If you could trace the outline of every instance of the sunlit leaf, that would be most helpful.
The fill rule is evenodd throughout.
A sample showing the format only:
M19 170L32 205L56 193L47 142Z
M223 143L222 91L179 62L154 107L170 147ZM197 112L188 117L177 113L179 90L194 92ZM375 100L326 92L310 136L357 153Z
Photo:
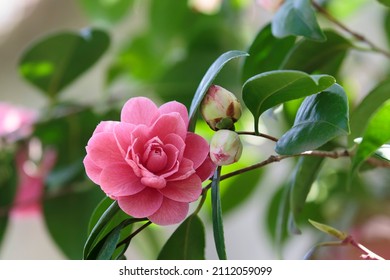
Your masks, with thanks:
M325 41L326 37L318 24L315 13L310 0L286 0L274 16L272 20L272 31L275 37L283 37L291 35L298 36L302 36L312 40L321 41Z
M365 129L373 113L387 101L390 97L390 78L377 85L370 93L368 93L365 97L351 113L350 128L351 126L351 133L349 137L349 144L351 145L356 138L362 137Z
M225 246L223 223L222 210L219 186L220 188L220 177L221 167L218 167L212 179L211 192L212 215L213 229L214 241L219 259L222 260L226 260L227 258Z
M57 33L41 39L36 42L23 53L19 65L19 70L21 75L28 81L38 88L45 94L51 98L54 99L59 92L71 83L97 62L107 49L110 41L107 33L101 30L95 29L85 29L78 33L67 32Z
M52 194L51 199L44 200L44 216L46 224L51 235L55 242L66 256L71 259L82 259L83 255L83 249L82 249L87 238L88 222L93 211L98 202L102 199L103 194L102 191L87 180L84 184L70 189L65 193Z
M293 47L295 40L293 37L279 38L274 37L272 34L270 25L266 25L257 35L248 50L249 56L245 58L244 63L242 70L242 80L245 81L251 77L258 74L265 72L274 70L278 70L282 64L291 48Z
M227 62L235 58L249 55L245 52L239 51L228 51L217 58L207 71L200 83L196 91L191 104L189 112L190 124L190 130L194 131L196 119L196 113L199 106L203 98L211 84L217 75Z
M317 93L326 89L335 83L335 79L333 77L326 75L313 75L311 76L303 72L290 70L286 70L284 71L276 71L266 72L255 76L246 81L243 87L242 97L246 105L253 115L255 120L255 130L258 134L258 128L259 118L263 112L275 106L285 102Z
M348 51L352 46L351 42L334 31L329 30L325 32L327 39L325 42L318 42L307 39L303 39L300 41L292 48L281 67L283 69L291 69L298 70L309 73L324 73L336 76L341 65Z
M301 105L296 117L293 127L282 136L276 144L275 151L280 154L297 154L305 151L309 151L318 148L337 136L346 135L349 133L349 113L347 96L341 86L336 84L328 89L320 93L307 97Z
M357 150L353 158L352 164L352 168L351 173L354 174L358 169L363 162L373 154L384 144L390 141L390 101L388 101L376 111L370 119L366 129L364 133L362 142L358 146Z
M388 7L390 7L390 0L377 0L378 2Z
M117 23L127 15L134 1L132 0L79 0L82 7L88 16L95 22L99 24L111 25Z
M197 215L191 215L178 227L168 240L162 249L158 257L159 260L205 260L205 230L202 222Z

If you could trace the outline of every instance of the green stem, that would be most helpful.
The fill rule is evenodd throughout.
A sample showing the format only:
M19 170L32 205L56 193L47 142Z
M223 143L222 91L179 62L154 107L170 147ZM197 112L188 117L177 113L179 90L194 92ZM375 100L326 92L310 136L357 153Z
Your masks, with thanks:
M129 246L128 245L132 239L134 237L143 230L151 224L153 223L150 221L149 221L143 225L131 234L128 237L117 244L117 248L123 245Z

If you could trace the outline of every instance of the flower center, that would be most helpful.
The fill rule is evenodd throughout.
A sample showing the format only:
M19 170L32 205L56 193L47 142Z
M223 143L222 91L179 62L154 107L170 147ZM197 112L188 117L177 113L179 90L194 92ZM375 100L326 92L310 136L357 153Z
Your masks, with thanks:
M166 166L168 160L165 152L161 146L160 143L151 143L146 149L144 153L143 158L144 166L151 172L155 173L160 171L164 169Z

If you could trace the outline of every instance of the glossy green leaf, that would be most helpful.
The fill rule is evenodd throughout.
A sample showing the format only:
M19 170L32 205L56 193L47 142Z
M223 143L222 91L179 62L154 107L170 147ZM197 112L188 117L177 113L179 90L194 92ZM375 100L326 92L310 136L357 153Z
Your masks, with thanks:
M96 205L102 198L103 194L100 189L88 181L81 185L70 189L65 193L54 196L49 200L44 200L44 216L46 224L51 235L55 242L66 256L71 259L82 259L83 255L83 251L82 249L87 238L88 223L91 215Z
M222 260L226 260L227 258L225 246L223 223L222 210L219 186L220 188L220 177L221 167L218 167L212 179L211 192L212 216L214 241L219 259Z
M159 260L205 260L205 231L204 226L202 222L197 215L191 215L179 226L171 236L163 247L158 257Z
M305 205L307 196L311 189L312 185L316 179L321 168L324 158L320 157L308 157L301 157L298 161L293 172L290 182L290 224L290 232L300 234L300 230L298 228L298 216L302 211Z
M390 0L377 0L378 2L388 7L390 7Z
M365 97L359 104L351 113L350 128L351 126L351 133L349 137L349 144L352 145L355 139L363 136L364 131L370 118L376 110L384 104L390 97L390 78L377 85L370 93L368 93Z
M272 31L275 37L283 37L291 35L296 36L302 36L309 39L319 41L325 41L326 37L319 26L317 21L315 12L311 4L311 0L286 0L274 16L272 20Z
M261 29L252 43L248 50L249 56L245 58L244 63L242 70L242 80L245 81L251 77L258 74L265 72L279 69L290 50L293 46L295 41L295 37L278 38L274 37L271 30L271 25L267 25L262 29Z
M243 87L242 94L243 99L246 105L253 115L255 120L255 130L258 134L258 126L259 118L263 112L275 106L291 100L297 99L323 91L335 83L335 79L333 77L326 75L313 75L311 76L303 72L290 70L286 70L282 71L276 71L266 72L255 76L246 81Z
M120 238L121 232L121 226L120 228L119 226L115 228L103 239L104 241L97 255L96 260L110 260L116 249L116 247Z
M60 91L70 84L93 65L97 62L107 49L110 41L107 33L101 30L95 29L85 29L78 33L67 32L59 33L43 38L36 42L24 52L19 63L19 70L21 75L27 80L51 98L54 99Z
M132 0L79 0L82 7L90 19L99 24L111 25L117 23L127 15L134 1Z
M189 112L190 124L190 130L194 131L196 119L196 113L199 106L203 98L211 84L215 78L227 62L235 58L249 55L245 52L239 51L228 51L217 58L212 65L211 65L202 79L196 91L191 104Z
M384 144L390 141L390 101L388 101L376 111L370 119L366 129L364 133L362 142L358 146L357 150L353 158L352 163L352 168L351 173L354 174L363 162L367 159L379 148Z
M14 154L0 148L0 246L1 244L7 228L9 212L10 208L8 207L13 203L17 185L17 172L14 160Z
M88 229L89 235L87 240L84 246L83 257L86 258L92 249L94 243L96 243L99 236L102 232L106 226L110 222L120 209L118 205L117 201L111 201L105 197L99 204L95 209L91 216L91 220L90 220ZM91 228L92 225L92 230Z
M323 145L337 136L346 135L349 133L349 113L347 97L342 87L336 84L328 89L320 93L307 97L301 105L296 117L293 127L282 136L276 143L275 151L280 154L287 155L296 154L315 149Z
M281 67L283 69L290 69L299 70L308 73L325 73L331 75L336 76L345 57L348 51L352 46L349 40L348 40L332 30L325 31L327 39L325 42L319 42L306 39L301 40L292 48Z
M256 188L263 173L263 169L258 169L250 172L243 173L239 176L235 176L226 180L224 180L220 183L223 190L221 193L221 201L223 201L222 207L222 211L224 215L225 215L244 203L249 199L256 189Z

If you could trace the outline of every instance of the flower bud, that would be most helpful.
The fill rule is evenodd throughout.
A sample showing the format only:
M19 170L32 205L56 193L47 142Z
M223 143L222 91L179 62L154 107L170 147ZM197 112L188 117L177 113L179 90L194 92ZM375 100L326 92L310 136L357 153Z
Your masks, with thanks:
M234 123L240 118L241 114L241 105L240 103L233 93L219 86L215 85L211 85L202 102L201 107L201 113L204 119L213 130L224 129L234 129Z
M210 145L210 158L217 166L228 165L238 161L241 156L243 147L238 134L233 131L224 129L216 131L211 140Z

